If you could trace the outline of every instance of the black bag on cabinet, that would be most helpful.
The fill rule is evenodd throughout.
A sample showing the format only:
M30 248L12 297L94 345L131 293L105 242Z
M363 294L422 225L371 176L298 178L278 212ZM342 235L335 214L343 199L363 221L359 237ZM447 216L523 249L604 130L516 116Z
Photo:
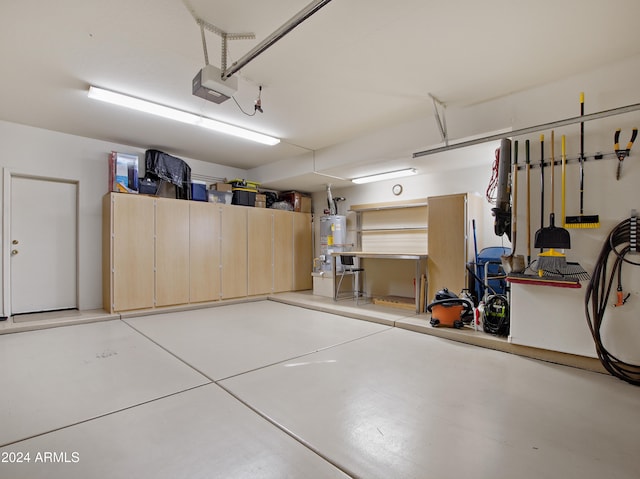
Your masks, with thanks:
M191 199L191 190L190 186L191 180L191 169L187 163L180 159L158 150L151 149L146 151L145 156L145 178L142 180L158 180L158 188L160 181L166 181L176 186L176 198L183 199Z

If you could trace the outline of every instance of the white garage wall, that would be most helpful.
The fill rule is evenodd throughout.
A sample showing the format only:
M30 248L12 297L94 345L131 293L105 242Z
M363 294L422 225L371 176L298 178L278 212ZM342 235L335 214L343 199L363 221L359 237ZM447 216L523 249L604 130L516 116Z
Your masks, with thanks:
M446 112L450 138L455 139L511 127L517 129L579 116L579 93L585 92L585 114L640 103L640 91L636 82L640 75L640 55L612 65L558 82L489 102L465 108L448 108ZM628 217L632 208L640 210L640 161L640 145L636 144L624 164L624 177L618 182L614 177L617 160L613 157L613 135L616 128L623 128L621 143L626 144L633 128L640 125L640 111L585 123L585 152L588 157L600 152L610 155L608 159L587 162L585 166L585 214L599 214L601 227L597 229L570 230L573 248L567 251L568 261L577 261L591 272L598 254L608 234L616 224ZM595 348L588 329L584 312L585 282L578 291L538 286L517 286L513 293L511 339L515 343L595 357ZM493 158L492 147L485 153L487 161L479 166L470 166L477 153L474 149L453 150L445 155L422 156L417 163L412 163L422 174L414 177L337 189L333 193L347 198L347 205L341 205L341 214L352 204L410 199L433 195L463 192L485 192ZM640 363L640 321L640 267L624 266L624 289L632 295L624 308L608 308L604 336L606 345L628 361ZM431 121L431 130L426 130L423 118L390 136L380 133L385 142L377 142L374 151L367 151L365 141L359 151L377 158L396 158L400 149L415 153L433 147L437 132L435 121ZM316 153L316 170L336 174L336 165L363 162L355 146L357 141ZM569 163L567 175L566 215L578 215L578 164ZM567 157L576 158L579 151L579 124L556 129L556 160L560 158L560 135L567 135ZM531 199L532 236L540 226L540 169L533 169ZM524 173L520 171L518 252L526 254ZM537 166L540 160L539 133L519 137L519 161L524 162L524 141L531 141L531 161ZM484 229L480 235L481 246L500 245L502 240L492 234L492 220L487 203ZM549 171L547 167L546 174L545 227L548 223L550 199ZM314 206L320 214L327 204L325 193L314 193ZM556 169L556 217L560 219L560 170ZM398 199L391 194L391 186L396 182L404 184L404 193ZM451 169L447 171L430 171L433 162L446 162ZM550 157L550 131L545 131L545 159ZM400 138L400 144L394 142L395 137Z
M111 151L116 151L137 154L143 165L145 151L137 148L59 133L6 122L0 120L0 166L17 173L75 180L79 181L79 303L79 308L85 310L102 308L101 251L102 245L101 230L102 226L101 205L102 197L107 191L108 165L108 156ZM192 173L220 177L244 177L244 170L183 158L192 167ZM46 198L34 198L34 201L46 201Z

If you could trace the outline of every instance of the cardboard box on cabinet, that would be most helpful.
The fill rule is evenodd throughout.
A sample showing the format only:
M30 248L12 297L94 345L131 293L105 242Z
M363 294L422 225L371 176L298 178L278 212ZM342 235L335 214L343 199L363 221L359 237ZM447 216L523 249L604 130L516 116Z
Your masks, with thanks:
M228 183L216 183L212 185L211 184L211 189L215 189L216 191L225 192L232 192L232 185Z
M302 193L294 191L283 193L280 194L280 198L285 201L291 204L295 212L311 213L311 197Z

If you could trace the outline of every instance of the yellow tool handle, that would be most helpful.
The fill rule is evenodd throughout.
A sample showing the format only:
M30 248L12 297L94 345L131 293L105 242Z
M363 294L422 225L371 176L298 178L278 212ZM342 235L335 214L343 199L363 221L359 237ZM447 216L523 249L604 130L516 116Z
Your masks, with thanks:
M632 131L632 135L630 140L626 146L626 154L628 154L631 149L636 138L638 133L638 129L633 127ZM617 128L614 134L614 149L617 154L620 150L619 140L621 129Z
M562 135L561 140L561 159L562 163L561 176L561 219L563 226L565 223L565 217L566 219L565 210L565 205L566 183L566 139L565 135Z
M632 134L631 138L626 147L626 150L630 150L636 138L638 133L638 129L637 128L633 128L632 130Z

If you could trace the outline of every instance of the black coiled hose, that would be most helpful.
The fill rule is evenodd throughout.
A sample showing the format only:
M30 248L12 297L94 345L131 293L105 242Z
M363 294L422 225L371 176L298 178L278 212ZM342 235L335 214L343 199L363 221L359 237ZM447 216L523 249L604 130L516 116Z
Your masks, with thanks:
M640 267L640 262L631 261L627 256L630 252L638 252L637 234L638 219L633 217L620 223L612 230L604 244L597 261L585 295L585 311L587 322L594 340L598 357L606 370L614 376L631 384L640 386L640 365L626 363L607 350L603 344L600 331L612 288L617 275L619 285L621 276L622 267L624 263ZM609 258L615 258L612 267L608 268Z

